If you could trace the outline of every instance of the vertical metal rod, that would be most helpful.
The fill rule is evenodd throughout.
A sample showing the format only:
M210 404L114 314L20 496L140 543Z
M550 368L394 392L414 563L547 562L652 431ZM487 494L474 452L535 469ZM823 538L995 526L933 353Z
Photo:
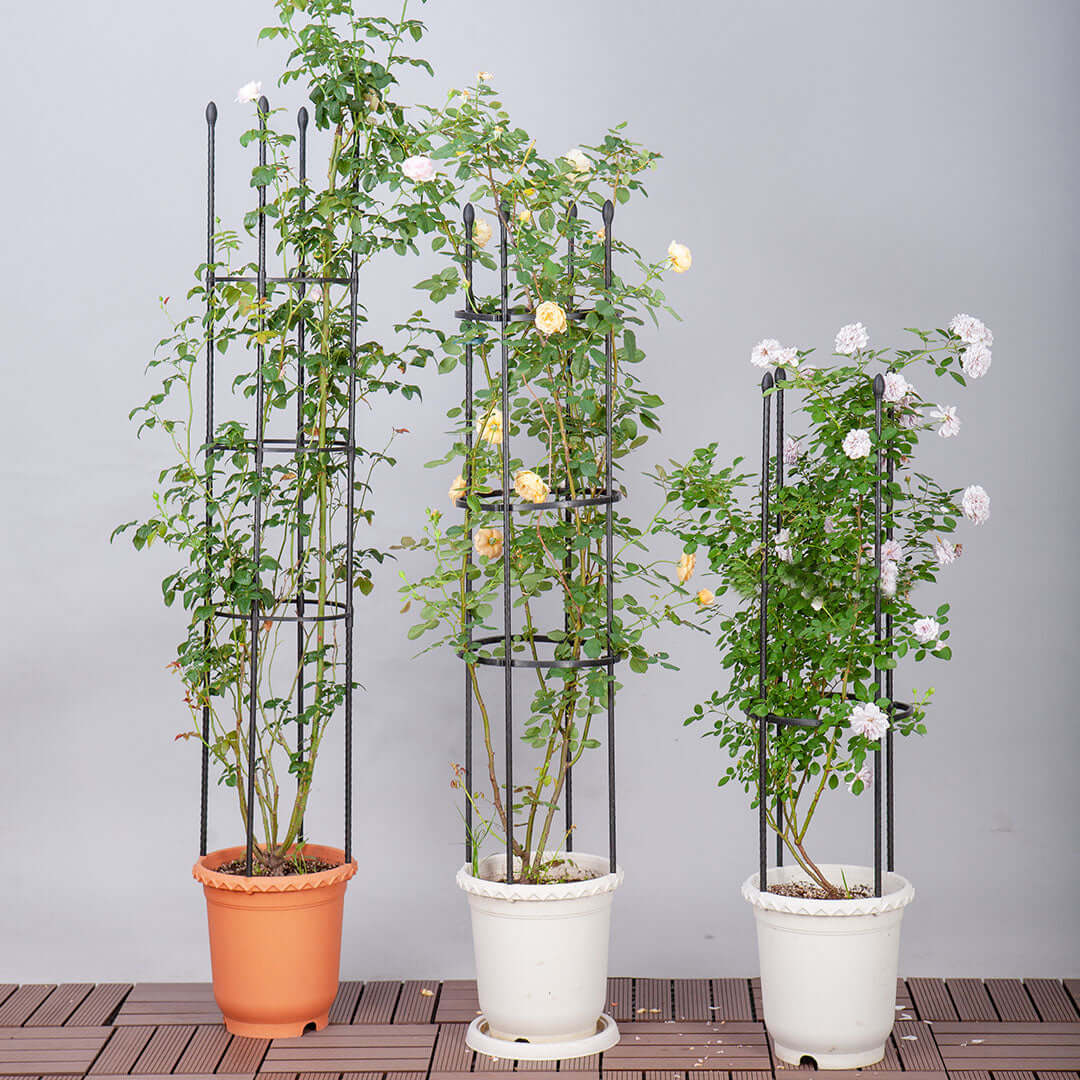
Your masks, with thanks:
M501 451L503 543L502 558L503 580L504 700L504 720L506 787L506 881L512 884L514 879L513 854L514 828L513 741L512 616L511 577L511 518L509 356L508 330L509 318L508 253L508 206L499 207L500 245L500 352L502 435Z
M264 182L258 186L258 254L257 273L258 323L259 331L256 350L257 375L256 384L255 463L256 482L253 515L253 594L250 607L249 721L247 756L247 797L245 831L246 837L245 874L251 877L253 869L256 738L260 617L262 498L264 439L263 411L265 391L263 373L265 350L264 346L266 282L266 186ZM258 102L260 136L258 157L260 169L266 166L266 136L269 107L267 98L263 95Z
M889 714L890 726L886 735L886 867L889 872L894 871L894 800L893 751L894 747L892 722L894 693L894 671L890 668L885 671L885 693L889 703ZM886 471L888 490L886 501L888 519L885 536L890 540L894 538L892 484L894 480L894 462L890 435L886 449ZM890 612L885 619L885 633L888 655L892 657L893 627L893 616ZM894 421L894 410L890 407L886 412L891 432Z
M353 721L354 641L355 606L354 602L355 510L355 421L357 384L358 256L350 227L349 322L349 363L346 464L347 482L346 514L345 673L346 691L344 705L344 847L346 864L352 860ZM355 172L352 185L354 196L359 192L360 146L358 140L353 165Z
M214 332L213 309L215 242L214 237L215 215L215 127L217 116L217 105L212 100L205 109L207 128L207 237L206 260L206 387L205 471L206 499L204 521L207 556L206 565L207 590L206 605L212 607L213 591L210 555L211 515L210 505L213 495L214 454L210 447L213 441L214 423ZM208 779L210 724L210 670L207 664L203 687L205 696L202 711L200 833L200 855L207 854L208 808ZM210 652L212 614L204 622L204 664Z
M296 613L297 713L297 754L301 768L297 773L298 794L303 780L302 774L305 751L305 740L303 715L305 706L305 635L304 558L305 550L302 520L304 513L303 485L306 456L303 452L296 454L295 469L297 477L297 501L299 526L296 531L297 561ZM298 264L300 280L298 291L301 312L297 332L297 386L296 439L298 448L305 446L305 425L304 421L306 370L304 362L306 353L306 327L304 309L307 287L304 280L307 276L306 250L301 243ZM298 111L299 180L300 188L299 207L302 225L306 206L307 150L306 136L308 123L308 111L302 107ZM297 836L299 845L304 842L304 820L301 816Z
M875 421L874 547L877 572L877 582L874 601L874 638L876 647L880 648L882 641L882 497L881 471L883 463L881 443L882 427L882 403L884 388L884 377L878 373L873 382ZM881 750L879 739L874 754L874 851L875 896L882 896L882 836ZM882 691L882 670L875 660L875 696L880 698Z
M472 821L473 751L473 693L471 681L474 669L467 660L464 669L465 717L465 763L466 793L464 801L465 841L465 865L470 865L473 858ZM463 478L467 500L472 491L472 464L474 415L473 404L473 350L472 339L476 324L470 324L465 353L465 434L466 454ZM465 232L465 311L473 312L473 243L475 211L469 202L464 208L463 217ZM464 526L467 541L464 589L466 595L464 632L466 650L472 650L472 623L469 606L472 587L471 573L473 547L472 517L470 509L466 506Z
M769 506L769 471L771 403L769 392L774 386L773 374L766 372L761 384L763 396L762 413L762 456L760 490L760 535L762 560L760 578L759 623L759 697L764 710L767 698L767 637L769 538L770 523ZM766 804L768 795L767 744L767 721L764 711L758 719L758 780L759 888L763 893L768 888L766 855L767 843L767 827Z
M605 502L605 580L606 602L607 699L608 785L609 817L609 856L610 872L615 873L617 869L615 706L615 661L613 616L614 586L614 548L613 527L614 521L613 420L615 408L615 391L613 335L610 329L605 336ZM604 225L604 279L605 299L609 301L613 278L612 271L612 225L614 213L614 204L608 199L603 205L602 214Z
M776 400L776 484L778 493L783 489L785 464L783 455L785 411L784 400L784 384L787 378L786 370L782 367L775 370ZM782 790L778 789L775 802L775 809L777 830L776 843L776 866L783 866L784 847L782 834L784 816L783 795ZM775 527L778 533L782 526L782 516L778 506L776 517ZM776 741L780 740L779 728L776 733Z
M566 835L565 848L568 853L573 851L574 814L573 809L573 771L570 764L572 757L572 745L568 734L566 745L564 807L564 818ZM577 203L572 203L568 212L568 235L566 265L568 284L566 302L568 311L572 311L574 304L574 271L575 241L574 230L578 215ZM570 581L573 573L573 559L568 547L563 563L564 580ZM570 629L570 599L564 596L564 632L569 639ZM564 524L569 528L573 523L573 511L568 507L563 513ZM563 369L569 383L571 369L571 361L569 356ZM570 490L570 475L567 471L567 498ZM572 731L575 716L571 715L569 725Z

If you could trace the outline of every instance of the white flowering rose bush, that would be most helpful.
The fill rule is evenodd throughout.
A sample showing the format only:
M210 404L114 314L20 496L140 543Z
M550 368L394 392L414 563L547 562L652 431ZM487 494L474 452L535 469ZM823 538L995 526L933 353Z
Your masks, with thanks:
M599 741L610 688L606 667L522 671L520 680L534 679L531 706L519 733L529 751L516 770L516 805L507 807L493 731L501 731L502 673L476 661L502 655L503 553L509 553L516 653L525 659L592 660L614 653L635 673L669 660L646 643L645 630L663 614L663 602L632 587L643 568L633 557L642 533L617 504L614 515L616 550L613 630L606 633L605 506L554 507L556 500L589 500L603 495L606 483L605 341L611 342L614 370L612 465L615 491L622 491L626 460L658 427L661 401L638 377L644 358L635 329L668 308L660 278L690 268L690 249L658 250L643 258L620 236L618 212L613 223L613 283L605 287L603 206L609 200L618 208L643 191L643 175L659 156L611 129L599 142L546 158L529 135L514 124L486 79L431 112L426 152L447 179L462 184L478 220L493 222L494 236L474 237L471 272L466 266L462 217L451 218L432 246L448 258L448 267L419 284L434 300L459 299L466 288L475 310L495 315L500 309L498 262L500 211L506 222L510 305L518 320L509 324L509 413L503 416L499 324L466 320L453 332L434 331L441 369L463 387L465 349L474 349L474 417L469 424L464 401L449 411L450 441L445 455L430 464L461 480L456 510L429 509L423 534L402 543L431 557L403 575L407 609L418 617L408 635L463 655L483 741L484 781L466 795L486 822L477 838L512 835L523 881L545 881L544 851L559 851L566 839L561 807L567 773ZM514 512L507 536L501 509L491 509L483 494L502 488L502 454L509 445L510 498L529 512ZM702 609L706 602L684 587L668 573L664 589L675 608ZM464 789L463 774L455 774L454 789ZM476 639L494 636L494 644L478 645Z
M656 472L668 503L653 528L683 540L684 552L715 575L716 604L703 614L731 680L694 708L686 723L706 721L732 759L719 783L739 782L758 806L758 717L766 713L815 720L816 728L772 727L769 741L767 818L793 859L831 896L841 895L841 883L828 881L808 846L808 831L824 792L843 786L858 796L873 779L872 754L889 728L900 735L922 734L931 691L897 695L915 706L909 717L890 717L874 675L910 661L950 660L948 602L924 609L936 592L930 588L962 552L949 538L958 528L981 524L990 516L990 497L979 484L949 489L919 467L919 438L959 432L956 406L939 407L928 394L941 377L966 386L962 360L972 346L956 329L918 332L915 346L891 351L870 348L870 334L860 322L840 329L832 366L811 367L802 349L792 361L776 339L765 339L752 349L751 363L760 368L782 362L787 410L784 485L778 488L775 455L770 464L768 682L764 701L759 694L759 587L762 565L759 473L740 457L726 466L718 462L716 443L696 451L687 462ZM882 464L885 509L880 568L875 564L874 495L879 449L896 470L890 484ZM874 606L879 587L884 616L892 620L892 651L874 641ZM883 377L882 438L875 436L875 376ZM989 331L975 319L958 327L979 345L985 345Z

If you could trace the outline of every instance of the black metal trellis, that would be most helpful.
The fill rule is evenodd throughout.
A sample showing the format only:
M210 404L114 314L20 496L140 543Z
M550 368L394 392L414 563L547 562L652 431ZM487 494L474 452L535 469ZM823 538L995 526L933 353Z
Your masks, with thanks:
M302 569L292 603L295 614L269 615L262 612L258 595L263 524L262 482L255 485L252 514L252 537L255 589L249 612L230 611L210 597L211 614L205 622L204 643L209 649L212 618L248 621L250 638L245 841L245 873L251 876L254 846L254 783L257 739L259 632L265 622L296 624L296 708L298 761L304 763L304 664L305 626L321 622L343 622L345 631L344 764L344 850L346 863L352 859L352 777L354 577L354 538L356 359L358 292L357 287L358 257L352 252L349 277L310 277L304 247L298 243L298 273L274 277L267 273L266 230L266 183L258 184L257 257L256 274L217 275L215 269L216 105L211 101L205 111L207 125L206 358L206 426L205 459L207 497L205 515L207 545L211 536L214 465L220 452L236 450L237 444L216 442L215 417L215 347L214 302L216 285L231 283L256 284L258 331L266 329L265 303L268 285L283 284L296 288L302 302L308 286L349 286L349 357L347 424L345 439L325 440L320 444L308 443L304 427L306 338L303 318L298 321L296 341L297 406L295 438L267 437L264 420L266 347L261 333L256 340L255 435L241 444L254 455L256 473L261 481L266 453L299 455L316 454L341 454L346 466L346 532L345 601L326 601L327 613L320 615L306 610ZM200 855L207 854L210 716L208 686L202 713ZM306 209L308 111L302 107L297 113L300 214ZM264 96L258 100L259 123L258 164L265 170L268 99ZM305 547L303 529L294 530L300 568ZM298 515L305 513L301 483L298 498ZM302 819L297 840L304 842ZM212 581L209 559L206 578Z
M604 486L601 494L572 499L569 487L554 487L544 504L512 501L509 379L512 366L508 326L534 320L534 312L509 307L508 209L501 206L498 212L499 230L498 259L500 312L487 314L476 309L473 284L475 210L469 203L463 211L464 236L465 307L454 314L463 321L499 325L500 403L503 420L501 447L501 488L474 492L472 480L472 454L474 442L474 345L470 338L465 347L465 494L455 500L455 505L465 510L465 530L468 542L467 572L473 561L473 520L467 497L477 498L481 510L501 512L504 542L502 547L503 633L474 638L471 618L466 617L465 648L502 643L502 655L478 657L475 664L504 668L505 799L508 824L506 839L506 882L514 883L513 821L514 785L514 753L513 669L582 669L602 667L607 670L607 773L610 871L616 872L615 715L614 666L621 658L612 651L613 621L614 506L622 497L614 488L613 463L614 361L611 334L605 334L605 399ZM512 648L526 637L513 631L511 585L511 539L513 514L544 510L562 512L565 521L572 520L573 510L593 506L605 507L606 652L601 657L573 660L514 658ZM472 805L469 795L473 789L473 699L472 672L465 662L465 853L467 865L473 858ZM569 285L565 311L568 321L583 321L590 311L574 307L574 223L579 215L576 204L569 208L570 227L566 255ZM612 286L612 225L615 205L608 200L602 210L605 291ZM563 813L567 831L566 850L572 851L574 818L572 768L566 769ZM548 634L530 634L529 641L551 644L555 640ZM471 592L471 575L465 572L465 592Z
M779 512L774 518L770 512L770 463L773 451L771 432L772 400L776 400L775 472L778 490L784 485L784 368L778 368L775 373L767 372L762 380L762 451L760 483L760 535L762 555L759 589L759 699L767 701L768 671L769 538L771 529L780 530L782 523ZM894 812L893 721L911 716L912 705L894 700L893 671L875 666L875 688L878 699L885 695L890 724L885 737L886 778L883 808L881 743L880 739L874 753L874 896L883 895L883 870L894 871ZM882 538L893 539L891 486L894 475L894 462L891 447L883 449L882 433L884 378L880 374L874 378L875 478L874 490L875 556L878 578L874 606L875 642L891 654L892 616L882 614ZM765 892L768 887L767 846L768 762L769 726L814 729L820 724L815 718L782 716L768 712L758 718L758 788L759 888ZM778 791L774 802L778 826L782 828L782 793ZM777 867L783 866L783 840L778 829L776 848ZM883 506L889 511L889 526L883 531ZM884 860L882 848L883 818L885 835ZM883 468L888 488L883 495ZM836 691L825 696L840 696Z

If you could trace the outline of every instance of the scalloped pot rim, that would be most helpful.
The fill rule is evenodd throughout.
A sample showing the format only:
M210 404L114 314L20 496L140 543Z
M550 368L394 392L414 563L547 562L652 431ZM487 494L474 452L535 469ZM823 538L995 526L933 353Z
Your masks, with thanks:
M304 891L323 888L347 881L355 875L358 869L357 860L345 863L343 849L323 845L304 844L304 852L312 857L341 864L325 871L287 876L244 876L217 872L216 867L245 855L246 847L238 846L216 850L198 858L192 869L192 876L206 887L235 892L252 893L276 893Z
M787 896L770 892L762 893L758 887L759 874L755 872L742 883L742 897L756 909L798 915L833 917L874 915L905 908L914 898L915 890L906 878L894 872L884 872L885 893L880 897L870 897L841 900L825 900ZM839 877L841 870L850 884L874 884L874 868L847 864L818 864L825 875ZM768 880L784 882L807 875L798 865L768 868Z
M555 882L548 884L508 884L504 881L475 877L469 864L465 864L456 873L456 884L467 893L493 899L541 901L571 900L613 892L621 885L624 875L621 867L617 866L616 871L582 881ZM564 854L586 869L601 869L609 866L609 858L576 851ZM489 867L501 874L506 862L505 854L495 854L481 858L481 867Z

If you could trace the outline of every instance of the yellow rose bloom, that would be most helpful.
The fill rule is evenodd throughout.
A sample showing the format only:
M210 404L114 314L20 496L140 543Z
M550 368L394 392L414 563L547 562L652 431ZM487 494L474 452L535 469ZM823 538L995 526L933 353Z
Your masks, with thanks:
M518 211L517 218L521 224L528 224L531 220L531 213L528 208L523 208Z
M501 530L493 528L483 528L476 531L474 538L474 547L478 555L484 558L497 558L501 556L503 551L503 534Z
M690 250L687 246L680 244L673 240L670 244L668 249L669 263L670 268L678 273L683 273L690 269L692 262L692 258Z
M534 320L535 327L546 335L564 332L567 327L567 320L564 310L555 301L543 301L536 309Z
M702 588L697 595L697 601L700 606L704 607L708 607L714 602L715 598L714 592L706 588Z
M692 575L694 571L696 563L696 556L693 554L688 554L684 553L679 560L677 571L677 577L680 584L685 584Z
M481 82L487 82L493 79L493 74L489 72L485 71L479 71L477 74L477 79Z
M473 225L472 233L473 243L478 245L483 248L491 238L491 226L482 218L477 218Z
M490 412L477 418L476 425L477 436L492 445L501 445L503 438L503 419L501 411L497 408L492 408Z
M550 492L548 484L534 472L527 470L522 470L516 474L514 482L514 490L522 499L537 504L543 503L547 498Z
M458 474L448 491L448 498L453 502L464 496L466 488L464 478L462 474Z

